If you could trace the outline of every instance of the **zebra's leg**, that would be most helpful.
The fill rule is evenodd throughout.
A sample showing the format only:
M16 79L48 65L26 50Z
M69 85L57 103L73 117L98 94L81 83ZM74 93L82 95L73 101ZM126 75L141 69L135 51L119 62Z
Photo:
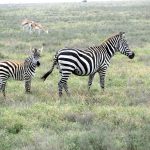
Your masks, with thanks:
M63 86L68 96L70 96L70 92L68 90L68 85L66 80L66 83L63 84Z
M0 92L2 89L2 84L3 82L1 78L0 79Z
M103 91L104 91L105 85L105 77L107 68L106 67L102 69L99 71L100 83L100 85Z
M65 82L64 82L63 86L68 96L70 96L70 92L68 90L68 86L67 82L69 77L71 73L69 72L67 73L65 73L64 78L65 78Z
M95 74L94 72L93 74L90 74L89 76L88 85L88 89L89 91L92 84Z
M0 77L0 89L2 92L4 97L6 97L5 89L6 87L7 79L10 77L5 77L5 79L1 79Z
M60 98L62 95L63 84L61 80L60 80L58 84L59 96Z
M30 93L31 87L31 79L27 80L25 80L25 91L26 93Z
M1 89L2 89L3 96L6 97L6 93L5 90L6 86L6 82L3 82L2 85Z
M63 88L64 88L68 96L71 94L69 93L68 88L67 81L71 73L72 72L66 72L61 74L61 78L58 84L59 93L59 97L63 96L62 95L62 92ZM63 72L63 71L62 70L62 72Z

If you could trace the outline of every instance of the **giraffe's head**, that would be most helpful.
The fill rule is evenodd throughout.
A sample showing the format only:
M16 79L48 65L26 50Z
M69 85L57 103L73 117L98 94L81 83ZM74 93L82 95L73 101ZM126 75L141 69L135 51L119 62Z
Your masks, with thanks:
M133 51L131 51L126 40L124 36L125 34L125 32L121 32L118 34L116 35L119 36L118 41L116 47L117 51L118 51L123 54L127 56L131 59L133 59L135 55Z

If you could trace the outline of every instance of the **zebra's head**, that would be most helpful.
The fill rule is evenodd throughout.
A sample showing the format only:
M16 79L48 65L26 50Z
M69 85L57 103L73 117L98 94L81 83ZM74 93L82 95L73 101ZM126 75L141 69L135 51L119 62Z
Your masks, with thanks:
M133 51L131 51L129 47L127 42L124 37L125 32L121 32L116 36L119 36L118 42L116 46L117 51L118 51L123 54L127 56L131 59L133 59L135 55Z
M40 55L40 50L39 50L35 48L32 49L32 54L31 59L32 57L32 63L36 65L34 66L40 66L40 61L39 63Z

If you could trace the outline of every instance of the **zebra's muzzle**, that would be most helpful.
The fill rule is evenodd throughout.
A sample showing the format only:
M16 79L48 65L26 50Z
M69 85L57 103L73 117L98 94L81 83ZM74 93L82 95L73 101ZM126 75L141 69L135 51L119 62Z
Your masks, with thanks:
M133 59L135 55L133 51L132 54L128 56L130 59Z
M36 65L37 65L38 68L40 66L40 62L38 60Z

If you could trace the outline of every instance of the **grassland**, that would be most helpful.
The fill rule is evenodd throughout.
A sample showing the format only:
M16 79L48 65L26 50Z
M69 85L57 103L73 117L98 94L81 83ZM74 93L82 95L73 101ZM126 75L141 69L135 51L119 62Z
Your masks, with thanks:
M21 61L25 59L29 52L30 44L34 47L41 47L42 43L46 44L41 59L41 65L36 71L36 75L33 79L32 84L32 93L27 95L24 92L24 82L9 80L7 86L7 97L4 101L2 94L0 92L0 150L150 150L150 54L150 8L150 1L123 1L121 2L82 3L68 4L26 5L0 5L0 59L4 60L8 59ZM71 91L71 97L67 97L65 93L63 98L59 99L57 93L57 84L60 77L57 68L53 73L44 83L39 79L50 67L54 54L58 49L66 47L79 47L84 48L93 45L98 45L104 40L112 34L120 32L124 30L131 49L135 52L136 56L134 60L129 60L127 57L120 54L115 55L112 60L106 76L106 88L104 93L100 90L98 74L95 78L90 92L87 91L87 81L88 77L78 77L72 75L69 81L69 87ZM23 31L20 26L20 22L26 17L40 22L49 28L49 34L42 33L40 36L36 33L30 34Z

